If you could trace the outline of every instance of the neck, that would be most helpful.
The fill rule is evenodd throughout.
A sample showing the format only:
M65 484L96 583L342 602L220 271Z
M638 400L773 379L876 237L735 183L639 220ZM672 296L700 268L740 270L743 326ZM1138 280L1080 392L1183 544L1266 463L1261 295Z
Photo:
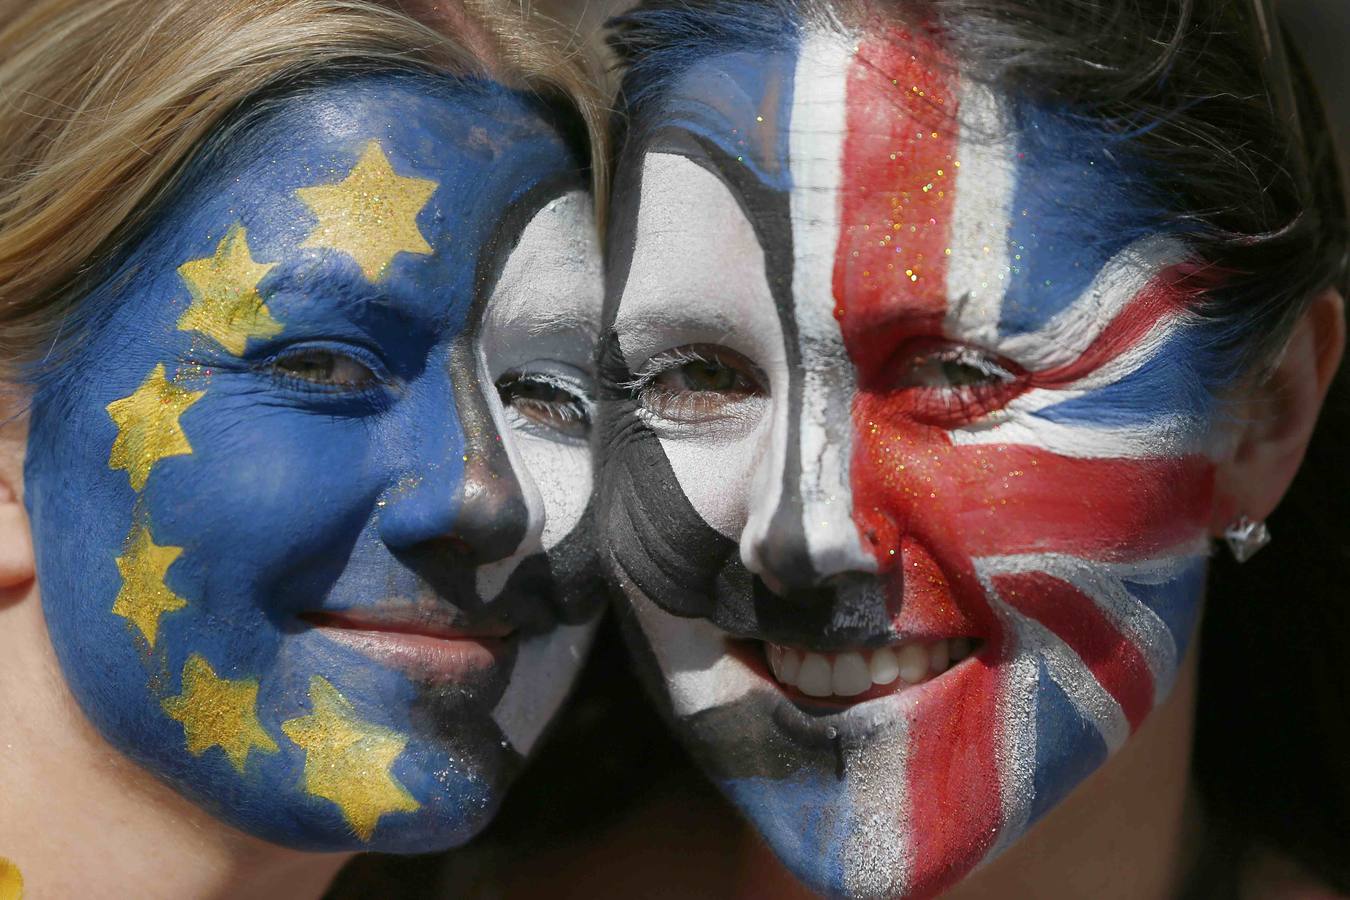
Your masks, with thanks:
M31 896L80 896L96 883L104 895L154 898L277 897L298 900L319 896L348 856L296 852L246 836L207 814L112 749L88 723L68 691L48 639L35 585L22 590L0 591L0 797L4 797L5 815L0 818L0 856L17 867Z

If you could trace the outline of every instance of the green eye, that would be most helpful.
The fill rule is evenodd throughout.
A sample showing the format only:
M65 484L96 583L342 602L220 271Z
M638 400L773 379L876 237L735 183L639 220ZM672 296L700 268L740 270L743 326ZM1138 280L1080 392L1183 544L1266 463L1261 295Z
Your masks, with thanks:
M734 369L716 362L702 361L688 362L675 371L673 380L683 380L685 389L694 391L727 392L735 391L740 385L741 378L738 372Z
M902 362L896 386L944 389L976 388L1007 383L1015 377L1006 368L979 351L963 346L944 346L911 356L907 362Z
M273 371L285 376L318 385L346 387L366 387L378 380L371 369L351 356L334 351L319 349L306 349L278 357L272 364Z
M945 361L941 363L942 375L947 385L955 387L961 387L972 386L989 383L993 377L990 373L971 365L954 361Z

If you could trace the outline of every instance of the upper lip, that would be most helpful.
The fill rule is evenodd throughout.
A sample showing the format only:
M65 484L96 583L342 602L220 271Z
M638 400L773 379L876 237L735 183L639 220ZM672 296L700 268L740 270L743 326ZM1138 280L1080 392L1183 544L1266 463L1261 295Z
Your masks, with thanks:
M430 609L409 605L381 605L383 606L336 610L315 610L301 614L300 618L316 626L352 630L409 634L452 640L506 639L515 632L515 627L505 622L489 619L466 620L440 609Z

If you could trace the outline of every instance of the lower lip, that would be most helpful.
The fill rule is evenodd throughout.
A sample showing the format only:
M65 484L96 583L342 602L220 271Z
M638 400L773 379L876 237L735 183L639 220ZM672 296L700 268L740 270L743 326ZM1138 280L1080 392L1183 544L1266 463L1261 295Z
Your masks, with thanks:
M514 637L448 637L360 628L315 625L316 629L327 638L351 648L374 660L418 678L436 681L456 681L493 670Z

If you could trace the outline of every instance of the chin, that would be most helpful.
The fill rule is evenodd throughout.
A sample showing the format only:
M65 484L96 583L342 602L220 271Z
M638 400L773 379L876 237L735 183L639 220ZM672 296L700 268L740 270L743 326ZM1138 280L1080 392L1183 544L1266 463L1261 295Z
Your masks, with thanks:
M645 681L702 767L796 877L817 892L837 897L934 897L1002 853L1110 757L1166 695L1194 624L1194 608L1178 609L1163 626L1176 652L1167 660L1144 660L1165 670L1134 671L1125 663L1139 656L1132 645L1101 645L1093 656L998 603L995 626L979 635L893 639L886 645L830 652L797 649L728 633L706 621L669 614L628 584L629 632ZM1176 575L1196 591L1203 581L1204 564L1192 562ZM919 656L913 646L923 647L927 666L904 666ZM862 685L858 666L872 676Z

